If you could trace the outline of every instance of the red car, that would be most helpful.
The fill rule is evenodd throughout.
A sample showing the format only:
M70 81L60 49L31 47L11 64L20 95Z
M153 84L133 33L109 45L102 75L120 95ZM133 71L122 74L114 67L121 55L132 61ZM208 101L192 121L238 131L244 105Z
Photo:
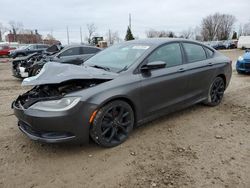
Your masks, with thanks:
M0 46L0 56L8 56L10 52L10 50L14 50L16 48L12 48L8 46Z

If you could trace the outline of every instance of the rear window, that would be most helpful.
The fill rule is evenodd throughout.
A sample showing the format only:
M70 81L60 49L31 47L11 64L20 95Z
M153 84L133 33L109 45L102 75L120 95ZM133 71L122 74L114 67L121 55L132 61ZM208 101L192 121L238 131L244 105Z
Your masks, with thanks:
M183 43L183 46L185 50L187 57L189 63L199 61L204 60L206 59L206 55L205 51L202 46L196 44L188 43Z

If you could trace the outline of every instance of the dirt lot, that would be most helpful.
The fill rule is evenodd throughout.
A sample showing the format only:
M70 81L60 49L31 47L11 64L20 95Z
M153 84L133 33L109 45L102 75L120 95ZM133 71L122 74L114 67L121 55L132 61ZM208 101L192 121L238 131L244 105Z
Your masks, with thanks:
M17 121L10 107L11 101L26 90L20 87L20 80L11 77L10 63L0 63L0 187L95 187L198 187L226 187L230 188L241 187L250 188L250 75L238 75L234 70L230 86L226 92L222 104L214 108L197 105L182 111L164 117L136 129L128 140L120 146L109 149L99 147L92 143L84 146L48 145L34 142L25 137L17 128ZM224 53L234 60L244 52L236 50L231 50Z

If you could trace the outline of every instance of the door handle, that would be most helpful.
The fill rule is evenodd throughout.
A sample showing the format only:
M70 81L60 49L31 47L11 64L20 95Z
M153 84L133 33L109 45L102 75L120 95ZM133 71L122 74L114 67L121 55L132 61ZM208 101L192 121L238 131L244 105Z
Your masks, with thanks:
M183 68L181 68L177 71L180 72L185 72L185 69Z
M213 66L213 63L209 62L211 63L208 63L208 66Z

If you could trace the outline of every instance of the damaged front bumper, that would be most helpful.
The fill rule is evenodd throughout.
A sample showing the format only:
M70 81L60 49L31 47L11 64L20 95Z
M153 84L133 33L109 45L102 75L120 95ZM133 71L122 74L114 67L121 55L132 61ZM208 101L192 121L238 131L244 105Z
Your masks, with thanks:
M29 76L29 72L27 72L25 67L19 67L20 72L20 76L23 78L27 78Z
M89 118L93 112L97 107L97 105L83 102L79 102L75 107L71 109L66 111L56 112L50 112L38 110L30 109L29 108L25 109L15 100L12 104L12 108L14 109L14 113L18 120L18 125L19 129L31 139L47 143L73 142L76 143L88 143L89 139Z

